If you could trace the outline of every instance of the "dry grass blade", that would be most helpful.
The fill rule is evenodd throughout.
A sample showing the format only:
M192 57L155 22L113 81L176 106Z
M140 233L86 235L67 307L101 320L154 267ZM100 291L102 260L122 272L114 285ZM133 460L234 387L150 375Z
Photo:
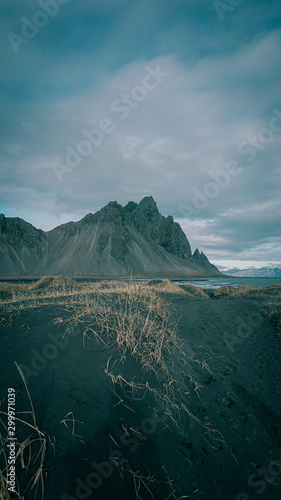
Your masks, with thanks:
M33 418L34 426L36 430L38 429L36 421L35 413L33 405L29 391L27 385L25 378L19 365L18 365L16 361L14 362L19 372L24 383L27 394L30 402L32 413Z
M84 436L81 436L75 433L75 424L78 423L83 424L83 422L75 419L73 412L69 412L60 423L63 423L67 429L67 422L71 422L72 424L72 435L79 438L81 438ZM66 418L69 416L71 416L71 418Z
M33 424L15 415L15 421L23 423L23 427L18 431L17 436L18 440L16 445L18 448L15 455L15 465L20 464L18 471L24 470L25 474L20 476L25 485L21 490L18 478L15 480L17 481L15 495L20 500L26 499L31 491L35 489L34 499L38 498L39 489L41 499L43 500L45 492L43 472L47 449L47 436L39 430L36 420L34 408L24 375L18 364L14 362L24 383L25 388L29 401L31 407L31 411L25 412L32 416ZM7 440L0 435L0 440L2 447L0 454L4 459L5 466L0 471L0 500L10 500L10 495L8 489L9 482L7 474L8 468L7 458L5 448ZM27 437L24 429L30 428L35 432ZM23 431L25 435L24 441L20 442L19 437ZM0 418L0 423L7 433L7 428ZM8 416L7 412L0 411L1 414Z

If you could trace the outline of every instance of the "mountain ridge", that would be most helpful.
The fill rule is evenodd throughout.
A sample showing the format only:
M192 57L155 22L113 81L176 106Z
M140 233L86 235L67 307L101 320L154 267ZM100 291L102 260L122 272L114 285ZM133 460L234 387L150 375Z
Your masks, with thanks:
M46 232L36 228L22 219L0 216L0 275L22 275L27 274L40 275L53 274L107 276L126 276L130 275L179 277L221 275L220 271L208 261L207 257L202 253L192 255L189 242L180 225L170 216L166 217L160 214L155 200L150 196L142 199L139 204L130 201L124 208L114 200L94 214L90 213L77 222L70 221Z
M264 277L281 278L281 268L276 266L277 267L271 267L265 266L261 268L253 268L243 269L243 270L235 268L236 269L230 269L226 271L224 271L224 274L236 277Z

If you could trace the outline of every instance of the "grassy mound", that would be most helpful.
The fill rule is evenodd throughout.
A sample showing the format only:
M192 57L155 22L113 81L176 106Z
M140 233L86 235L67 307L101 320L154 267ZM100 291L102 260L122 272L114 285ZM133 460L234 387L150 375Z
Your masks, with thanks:
M71 289L79 287L79 284L71 278L60 275L61 276L47 276L42 278L38 281L30 286L29 290L37 291L35 290L41 291L52 290L58 293L61 292L66 292Z
M172 293L183 294L184 292L182 286L172 282L168 279L165 279L161 280L152 280L147 283L145 283L145 286L149 286L152 289L156 291L160 291L164 293Z
M114 343L124 357L128 351L139 359L144 370L154 370L159 368L167 373L167 367L165 361L165 354L178 345L176 333L170 320L172 305L168 303L153 289L131 283L127 284L116 282L112 282L105 287L103 285L98 287L99 292L90 288L84 288L84 294L77 297L74 303L70 304L68 308L73 314L66 322L72 326L83 325L83 336L93 332L97 339L103 343L110 344Z
M1 282L0 285L0 299L4 299L11 298L17 293L21 292L26 289L26 285L21 284L17 284L6 282Z
M281 285L272 285L264 289L264 293L267 300L264 306L264 311L266 315L268 315L271 320L274 324L277 330L279 336L281 339Z
M213 291L212 292L212 296L216 298L235 298L248 295L252 292L254 291L258 291L257 287L253 285L241 285L238 287L233 287L229 285L224 285Z
M182 285L182 287L187 295L195 297L204 298L209 298L209 296L200 288L190 284L184 284L186 285Z
M42 290L46 290L52 283L54 279L54 277L52 276L47 276L43 277L34 283L33 283L27 288L30 290L38 290L38 291Z

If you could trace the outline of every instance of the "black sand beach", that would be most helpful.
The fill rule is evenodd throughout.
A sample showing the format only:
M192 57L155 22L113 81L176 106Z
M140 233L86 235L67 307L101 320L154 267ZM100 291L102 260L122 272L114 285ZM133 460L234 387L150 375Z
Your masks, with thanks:
M106 500L157 499L162 500L186 498L213 500L281 499L281 440L280 417L281 346L276 317L269 317L280 302L280 286L256 289L224 287L208 295L198 288L191 286L181 287L165 281L149 285L108 283L88 285L88 289L65 278L55 283L49 280L13 293L10 288L2 290L0 344L1 368L1 498L13 498L57 500L100 499ZM16 470L18 495L7 492L5 459L8 455L7 440L7 402L8 388L15 388L16 428Z

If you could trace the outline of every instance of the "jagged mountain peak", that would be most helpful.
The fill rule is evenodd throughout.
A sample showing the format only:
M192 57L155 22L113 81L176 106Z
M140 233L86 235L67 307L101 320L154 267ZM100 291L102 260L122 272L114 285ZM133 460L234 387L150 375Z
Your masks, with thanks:
M203 251L200 251L197 247L193 254L193 257L196 258L198 257L202 259L206 259L208 260L207 256L205 255Z
M204 253L199 251L199 250L197 247L193 254L193 258L196 259L197 259L204 256Z
M164 217L159 211L156 202L152 196L147 196L141 200L138 205L131 201L124 209L125 215L128 221L148 240L161 246L170 254L186 260L192 260L192 258L190 246L185 234L179 224L174 222L173 216Z
M129 213L137 209L142 210L148 210L151 212L155 212L159 214L159 211L156 203L153 197L151 196L145 196L137 205L137 203L133 201L129 201L127 205L125 205L124 210L125 213Z
M90 213L81 219L77 224L83 225L86 224L94 224L98 222L98 221L111 222L115 223L119 220L120 221L124 220L124 216L123 207L115 201L110 201L108 204L95 213Z
M33 225L18 217L7 217L6 218L4 214L0 214L0 233L5 240L12 244L19 244L23 241L26 246L31 246L35 243L37 239L44 237L45 233L41 230L34 227Z
M161 216L156 203L152 196L147 196L142 199L138 204L134 204L134 202L130 202L124 209L127 215L127 219L131 222L141 231L145 230L147 226L157 222Z
M125 214L128 213L129 213L135 210L138 206L138 204L132 201L129 201L127 205L125 205L124 210L123 208Z
M138 206L141 208L149 208L153 210L153 211L157 211L159 214L159 212L156 201L154 200L153 196L146 196L140 201Z
M124 221L125 219L124 210L123 212L123 207L115 201L110 201L109 203L98 212L95 215L99 217L100 222L111 222L115 223Z
M216 272L217 270L217 268L212 264L210 262L206 255L202 251L200 252L197 247L193 254L193 261L197 264L203 267L210 272Z

